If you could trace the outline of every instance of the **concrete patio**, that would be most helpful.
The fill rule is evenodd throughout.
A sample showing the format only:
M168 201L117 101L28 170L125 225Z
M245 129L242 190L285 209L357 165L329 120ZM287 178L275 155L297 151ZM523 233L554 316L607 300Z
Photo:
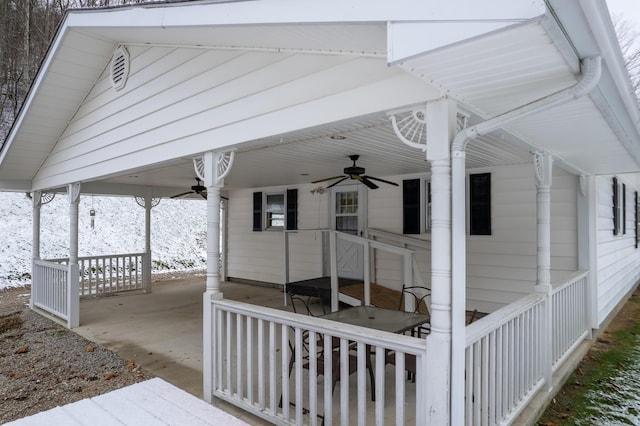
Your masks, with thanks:
M86 338L102 345L119 354L123 359L131 361L157 376L199 398L203 397L202 352L202 297L205 287L205 276L154 281L152 294L137 293L125 293L114 296L81 301L81 326L73 330ZM220 285L225 298L284 310L282 289L226 282ZM216 400L215 405L251 424L270 424L263 420L220 400Z

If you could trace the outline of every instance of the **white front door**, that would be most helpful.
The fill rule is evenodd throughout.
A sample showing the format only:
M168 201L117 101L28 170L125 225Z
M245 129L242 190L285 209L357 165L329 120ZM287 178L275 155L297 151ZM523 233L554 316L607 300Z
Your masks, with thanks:
M357 184L351 184L335 187L332 193L332 225L335 230L363 237L365 228L365 220L364 215L366 211L366 192L363 185ZM341 240L338 240L337 248L337 254L338 276L344 278L363 279L364 254L362 245Z

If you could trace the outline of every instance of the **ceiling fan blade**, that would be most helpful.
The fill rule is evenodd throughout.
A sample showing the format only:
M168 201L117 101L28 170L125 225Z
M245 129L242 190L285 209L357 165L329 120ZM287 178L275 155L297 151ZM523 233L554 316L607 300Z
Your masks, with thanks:
M347 177L343 177L343 178L335 182L328 186L327 185L327 189L332 187L342 182L347 179L349 178Z
M344 178L344 175L338 175L340 176L336 176L322 179L310 182L313 184L327 181L342 178Z
M193 191L190 191L186 192L171 196L170 198L174 199L175 198L179 198L187 195L193 193Z
M367 179L379 181L385 183L396 186L400 186L397 183L374 177L370 176L363 176L363 178L367 178Z
M206 200L207 199L207 195L206 192L199 192L198 194Z
M354 178L358 180L364 184L371 189L375 189L379 188L376 184L371 181L365 176L353 175L355 176Z

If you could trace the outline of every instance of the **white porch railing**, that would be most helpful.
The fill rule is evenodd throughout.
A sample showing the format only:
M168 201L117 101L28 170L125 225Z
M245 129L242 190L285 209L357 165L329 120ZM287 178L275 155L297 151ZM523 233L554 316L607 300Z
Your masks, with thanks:
M465 417L467 425L489 425L508 424L516 417L544 384L546 371L557 368L584 338L588 336L589 330L585 309L587 297L588 273L579 274L553 289L550 299L552 315L547 315L546 296L542 294L531 294L477 321L466 328L466 355ZM546 318L552 320L553 342L549 348L548 340L543 334Z
M149 290L150 277L145 277L143 264L150 261L149 255L145 253L124 254L78 257L78 263L80 279L79 293L81 297L104 295L136 290ZM68 258L61 258L48 261L64 264L68 263Z
M590 328L588 322L587 302L588 298L588 272L582 272L552 290L552 305L553 343L552 360L554 370L561 365L564 361L583 340L590 336Z
M386 424L425 424L425 407L423 389L425 382L426 340L388 333L234 301L218 300L212 302L212 329L214 342L211 379L213 396L226 400L275 424L286 425L309 425L339 423L343 425ZM332 388L332 358L330 354L333 338L338 338L342 347L340 363L342 368L348 365L347 353L357 355L357 372L350 377L345 367L340 369L341 378L334 392ZM323 369L327 373L319 380L316 362L309 362L305 368L304 355L316 353L318 336L324 336L325 355ZM402 353L414 355L417 361L417 373L415 383L406 380ZM371 347L375 380L375 402L371 402L371 392L367 369L367 347ZM386 350L396 351L397 364L384 366ZM293 352L293 368L289 376L289 366ZM308 342L308 353L304 349L304 342ZM347 351L347 347L354 348L352 352Z
M64 320L69 328L76 327L79 322L78 291L78 269L77 265L66 265L49 261L37 260L33 262L32 297L32 305L52 314Z

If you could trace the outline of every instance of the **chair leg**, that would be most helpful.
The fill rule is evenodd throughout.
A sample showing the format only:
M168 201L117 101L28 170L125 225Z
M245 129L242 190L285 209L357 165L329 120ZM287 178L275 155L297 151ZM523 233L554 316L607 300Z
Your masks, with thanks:
M369 372L371 388L371 399L374 403L375 401L375 376L370 362L367 368Z

